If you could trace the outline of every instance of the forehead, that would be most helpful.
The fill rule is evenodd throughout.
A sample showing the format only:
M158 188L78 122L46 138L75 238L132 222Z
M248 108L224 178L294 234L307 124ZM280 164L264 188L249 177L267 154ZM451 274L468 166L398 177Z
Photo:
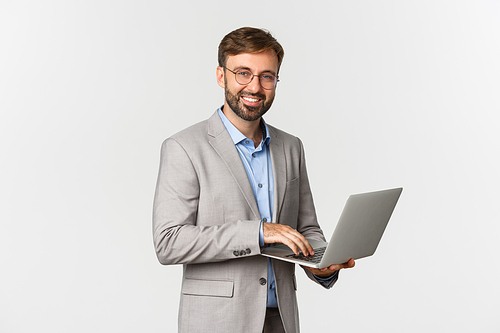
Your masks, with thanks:
M257 53L241 53L237 55L230 55L227 59L226 66L231 69L240 68L246 68L250 69L254 73L266 72L271 72L276 74L278 70L278 60L276 54L274 50L268 50L263 52Z

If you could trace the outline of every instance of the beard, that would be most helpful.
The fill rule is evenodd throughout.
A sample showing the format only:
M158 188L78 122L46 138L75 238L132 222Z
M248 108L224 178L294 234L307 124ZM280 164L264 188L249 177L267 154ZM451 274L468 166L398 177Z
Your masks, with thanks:
M228 105L237 116L247 121L254 121L260 118L268 111L272 104L274 99L274 95L267 101L265 95L260 93L255 94L243 91L238 92L237 94L233 94L227 87L225 90L225 98ZM256 107L245 105L241 101L241 95L249 96L261 99L262 101L260 105Z

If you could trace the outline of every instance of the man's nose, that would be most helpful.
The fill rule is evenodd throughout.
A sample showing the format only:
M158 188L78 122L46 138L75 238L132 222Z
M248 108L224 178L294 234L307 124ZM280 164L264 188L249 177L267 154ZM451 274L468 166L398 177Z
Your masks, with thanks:
M253 92L257 92L261 90L262 88L260 84L260 80L259 77L255 76L254 76L251 82L247 85L247 89Z

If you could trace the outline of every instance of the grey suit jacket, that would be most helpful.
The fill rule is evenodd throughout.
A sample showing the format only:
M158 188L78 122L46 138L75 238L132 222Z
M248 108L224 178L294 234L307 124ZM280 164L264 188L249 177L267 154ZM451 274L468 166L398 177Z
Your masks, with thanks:
M267 289L267 259L260 255L259 239L260 215L247 175L237 150L216 111L211 118L188 128L165 140L162 146L160 166L154 202L153 233L156 252L159 260L163 265L184 264L179 313L179 332L262 332L266 309ZM307 237L324 240L323 234L318 224L306 170L303 147L299 139L268 125L271 137L270 148L275 184L273 219L275 223L288 224ZM298 310L296 296L295 264L273 260L278 305L287 333L299 332ZM306 271L309 277L314 280L314 276Z

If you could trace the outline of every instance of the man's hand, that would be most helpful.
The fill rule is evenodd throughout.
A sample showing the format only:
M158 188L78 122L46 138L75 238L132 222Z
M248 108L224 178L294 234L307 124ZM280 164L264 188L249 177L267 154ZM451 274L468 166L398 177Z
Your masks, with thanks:
M275 243L282 243L286 245L297 255L299 254L299 248L305 256L314 255L314 251L312 247L303 235L296 230L287 225L278 224L272 223L263 223L263 229L264 243L268 244Z
M348 262L341 264L335 265L331 265L327 267L321 269L304 266L301 266L307 269L312 273L317 276L326 278L330 276L340 269L351 268L355 266L355 261L351 258Z

